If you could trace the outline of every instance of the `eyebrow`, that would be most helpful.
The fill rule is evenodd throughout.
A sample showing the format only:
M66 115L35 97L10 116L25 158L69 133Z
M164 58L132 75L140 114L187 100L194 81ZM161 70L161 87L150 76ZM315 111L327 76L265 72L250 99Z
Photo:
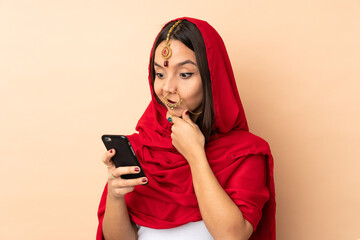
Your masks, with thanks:
M194 61L188 60L184 60L186 61L181 62L176 65L178 67L182 66L186 64L193 64L193 65L197 66L196 63L192 62ZM158 67L162 68L164 67L158 64L159 63L154 62L154 65Z

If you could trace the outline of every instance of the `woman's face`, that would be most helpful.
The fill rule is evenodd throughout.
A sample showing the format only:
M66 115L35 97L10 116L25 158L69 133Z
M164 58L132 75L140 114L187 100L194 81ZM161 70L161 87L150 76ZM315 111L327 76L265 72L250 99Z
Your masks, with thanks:
M168 60L168 66L164 68L164 59L161 54L162 50L165 46L165 41L161 42L156 49L154 63L155 74L154 89L156 94L168 109L168 110L171 115L180 117L185 109L189 109L193 112L199 112L203 110L201 105L203 97L203 93L202 82L198 66L197 65L195 53L180 41L171 39L170 44L172 52L172 56ZM165 95L170 103L175 103L179 101L179 94L183 100L180 105L172 110L166 104L164 99ZM199 115L194 115L193 117L197 117Z

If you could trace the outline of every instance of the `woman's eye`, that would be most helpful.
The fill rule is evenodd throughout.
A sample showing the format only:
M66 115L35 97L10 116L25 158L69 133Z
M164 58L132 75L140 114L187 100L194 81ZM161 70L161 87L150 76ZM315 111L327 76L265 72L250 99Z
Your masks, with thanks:
M156 75L158 78L162 78L163 76L163 74L161 73L156 73Z
M194 73L181 73L180 75L181 77L186 79L191 77L193 74Z

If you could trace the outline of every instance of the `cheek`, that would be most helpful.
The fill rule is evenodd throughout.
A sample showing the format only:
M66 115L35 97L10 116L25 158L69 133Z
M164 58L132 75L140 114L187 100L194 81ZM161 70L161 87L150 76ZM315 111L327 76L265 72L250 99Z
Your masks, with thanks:
M200 105L203 99L203 93L202 88L197 92L195 101L198 106L199 103Z
M195 86L194 87L195 90L194 93L197 97L197 98L202 100L203 96L203 90L201 78L200 77L197 81Z
M155 80L154 83L154 90L156 94L158 97L162 95L162 88L159 82L160 81Z
M202 85L200 81L200 84L196 84L192 86L193 91L188 95L189 100L191 100L191 103L189 102L191 105L195 106L201 103L203 98L203 94Z

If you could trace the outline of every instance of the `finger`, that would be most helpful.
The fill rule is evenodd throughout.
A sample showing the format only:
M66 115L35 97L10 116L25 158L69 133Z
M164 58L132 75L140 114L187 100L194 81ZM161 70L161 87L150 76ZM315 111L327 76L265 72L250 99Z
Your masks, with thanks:
M146 184L148 180L147 179L146 177L140 177L142 178L130 179L118 179L112 183L115 188L133 187L137 185L141 185Z
M172 113L171 115L169 111L166 113L166 117L169 122L172 123L173 115L172 117Z
M103 163L109 168L112 167L114 167L114 164L112 160L111 159L115 154L115 152L116 154L115 149L111 149L105 153L102 158Z
M173 125L181 121L182 121L181 117L173 116L171 117L172 119L171 123L173 124Z
M191 119L189 115L185 113L189 111L187 110L186 110L184 111L183 112L181 117L173 116L172 119L173 126L177 124L178 123L184 122L184 121L189 124L191 125L195 125L194 124Z
M193 124L193 122L190 117L189 112L189 110L184 110L186 111L183 111L182 115L182 119L186 121L187 123L192 124Z
M140 167L136 166L127 166L125 167L119 167L113 170L110 175L109 178L116 178L122 176L120 175L131 174L135 174L141 172Z

